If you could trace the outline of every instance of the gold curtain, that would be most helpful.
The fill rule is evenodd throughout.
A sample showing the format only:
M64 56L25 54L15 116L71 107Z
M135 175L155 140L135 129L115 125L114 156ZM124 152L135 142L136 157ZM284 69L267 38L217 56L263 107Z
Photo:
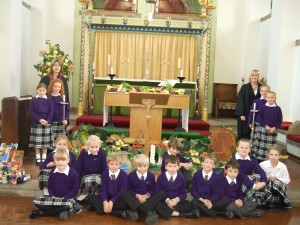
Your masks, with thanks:
M148 69L149 79L152 80L177 79L180 74L179 66L178 64L181 60L182 75L186 77L185 81L196 81L197 53L197 35L180 35L164 34L136 33L130 32L126 33L122 32L100 32L95 32L94 41L94 61L96 70L95 77L106 77L110 70L108 67L109 55L111 65L118 78L144 79L146 77L147 69L147 61L149 66Z

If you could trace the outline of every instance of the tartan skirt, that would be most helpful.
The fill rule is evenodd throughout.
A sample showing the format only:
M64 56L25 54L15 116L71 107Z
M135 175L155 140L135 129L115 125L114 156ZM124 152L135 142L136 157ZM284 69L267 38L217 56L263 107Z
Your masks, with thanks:
M245 196L244 200L256 202L256 204L260 206L265 204L265 202L269 201L272 196L271 188L270 187L266 185L263 189L259 190L252 189L247 188L243 183L242 187L243 193L244 191ZM254 174L252 175L248 175L249 179L255 183L259 183L260 181L260 175L258 174Z
M263 127L259 125L260 126L255 126L257 127L255 131L252 148L251 152L253 157L260 161L264 161L268 159L267 154L267 150L268 148L276 143L277 135L276 131L275 133L266 132L268 131Z
M93 187L91 186L98 188L101 184L101 178L99 174L88 174L90 175L86 175L81 178L80 187L80 189L82 189L86 187Z
M57 198L48 196L42 196L38 197L33 200L33 204L38 208L39 205L50 206L69 206L70 210L72 210L74 206L78 204L75 200L74 198L70 199L61 198Z
M30 136L30 140L29 147L38 148L47 148L52 147L51 124L44 125L38 124L36 124L31 127Z
M268 181L267 186L268 187L269 187L271 191L274 190L280 195L283 197L284 204L288 205L291 204L291 203L287 196L286 191L286 187L285 183L280 180L277 179L273 181ZM272 195L271 198L267 199L269 200L265 202L265 205L273 206L277 206L279 202L279 196Z
M63 135L64 133L64 126L62 122L52 122L52 136L53 146L55 146L54 142L58 136Z
M49 176L51 169L42 169L39 174L38 179L39 184L39 188L42 190L43 188L48 186L48 182Z

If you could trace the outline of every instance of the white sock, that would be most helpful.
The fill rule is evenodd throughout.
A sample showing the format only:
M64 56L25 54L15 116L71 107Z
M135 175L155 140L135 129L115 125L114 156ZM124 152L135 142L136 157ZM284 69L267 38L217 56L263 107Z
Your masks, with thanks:
M48 154L42 154L42 159L45 160L47 155Z
M40 162L41 160L41 155L40 154L36 154L36 161Z

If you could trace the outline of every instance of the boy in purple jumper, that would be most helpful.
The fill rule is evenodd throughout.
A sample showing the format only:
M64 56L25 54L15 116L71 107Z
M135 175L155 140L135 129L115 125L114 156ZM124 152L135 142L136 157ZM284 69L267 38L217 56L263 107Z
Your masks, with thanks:
M115 153L111 153L107 158L108 169L101 174L102 184L99 189L99 196L95 195L91 195L88 200L89 204L91 204L87 207L91 210L96 210L97 214L102 215L105 213L111 213L116 216L125 219L126 217L126 206L121 199L121 195L127 190L128 182L128 178L126 173L122 170L120 170L121 158Z
M145 222L148 225L153 225L158 218L157 214L154 210L155 206L165 197L162 191L155 192L155 178L154 174L149 171L149 157L143 154L140 154L133 157L133 165L137 168L129 174L128 179L128 191L123 194L122 197L123 200L130 209L126 211L129 216L133 221L137 220L139 216L138 213L139 212L143 213L146 217Z
M106 155L104 151L101 147L102 142L98 136L94 135L90 135L87 140L86 145L86 149L82 150L77 160L76 169L79 175L80 179L80 183L81 195L76 198L79 200L84 200L88 193L92 194L97 189L98 189L101 184L101 178L100 174L106 170L107 168Z
M69 154L64 150L57 150L54 156L56 167L51 170L49 177L48 187L49 195L42 196L35 199L32 203L39 209L30 211L29 218L35 218L43 216L55 215L59 215L59 219L66 220L71 216L82 211L82 207L76 203L75 198L79 191L79 178L78 174L75 169L68 166L69 160Z
M220 199L216 202L215 207L218 211L226 212L225 216L229 219L234 218L232 217L236 216L240 218L243 219L247 217L263 217L263 212L256 209L256 203L251 201L244 200L244 194L242 190L242 181L238 178L239 170L239 164L236 160L232 159L226 163L225 168L226 176L222 177L220 181Z
M166 197L156 205L155 209L159 215L168 220L171 216L177 216L185 218L196 218L200 216L199 211L193 208L192 203L186 199L187 193L185 184L185 180L182 174L178 173L180 162L178 157L174 155L169 155L165 160L165 164L166 172L162 172L157 179L156 188L157 191L163 191Z
M40 189L42 190L47 187L48 183L49 174L51 170L51 169L55 167L54 156L54 155L57 150L58 149L65 150L69 155L70 160L68 165L72 168L75 169L76 165L76 157L74 153L68 150L68 138L64 135L60 135L62 136L58 136L55 141L55 145L56 149L52 152L49 154L48 154L46 159L40 166L40 173L38 178L39 184ZM47 193L46 191L45 194Z
M219 186L220 176L213 172L213 169L217 159L213 153L208 153L204 158L202 165L203 168L199 170L194 174L192 182L191 194L193 197L192 203L195 208L199 210L200 213L203 213L213 218L216 217L216 212L213 207L214 202L219 199Z
M247 200L255 201L259 205L263 204L266 193L267 190L265 188L267 180L266 174L263 169L259 166L258 162L252 157L249 156L251 147L250 146L250 141L247 139L239 139L237 146L237 152L233 158L238 162L240 167L239 172L239 178L242 179L244 185L243 190L246 195Z
M267 100L266 104L260 107L260 112L258 118L258 122L259 124L257 132L258 137L257 138L257 146L255 158L260 162L264 161L268 159L267 154L267 149L271 146L275 145L276 143L277 138L277 134L276 130L281 126L282 122L282 113L281 109L276 103L276 93L271 91L267 95L266 100Z
M181 154L179 152L181 148L182 147L180 142L176 139L173 139L168 142L168 147L167 151L163 154L162 160L162 164L161 169L162 173L166 171L165 163L165 159L170 155L173 155L178 157L180 161L179 167L180 171L183 175L185 179L186 187L189 191L191 185L192 179L192 175L191 171L190 171L193 166L193 163L187 159Z

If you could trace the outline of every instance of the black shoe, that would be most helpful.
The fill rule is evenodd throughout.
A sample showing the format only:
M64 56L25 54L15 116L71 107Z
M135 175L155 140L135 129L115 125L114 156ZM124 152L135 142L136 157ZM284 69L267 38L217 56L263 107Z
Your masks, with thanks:
M71 216L71 212L69 211L64 211L59 214L59 218L62 220L66 220Z
M157 215L155 211L151 212L153 211L149 211L147 214L147 216L145 220L146 225L152 225L156 222L158 218L158 213Z
M234 217L234 213L231 211L226 211L224 215L225 218L228 219L232 219Z
M283 205L284 209L291 209L292 208L292 204L291 203L287 203L289 204L285 204L284 207Z
M260 218L263 217L264 214L263 211L256 209L257 210L253 210L251 213L250 217Z
M200 215L199 211L195 209L190 212L188 213L182 213L178 214L181 216L179 217L186 218L198 218Z
M127 217L132 221L137 221L139 218L138 212L137 211L127 210L126 211L126 217Z
M40 210L34 210L30 212L28 216L28 217L32 219L40 217L42 215L42 211Z
M271 212L280 212L279 208L278 208L275 206L270 206L269 208L268 206L268 211Z
M91 204L88 204L87 207L88 211L93 211L94 209Z
M36 166L40 166L41 164L41 160L36 160Z
M120 210L114 210L113 209L112 214L120 218L125 219L126 219L126 213L124 209L124 211Z

